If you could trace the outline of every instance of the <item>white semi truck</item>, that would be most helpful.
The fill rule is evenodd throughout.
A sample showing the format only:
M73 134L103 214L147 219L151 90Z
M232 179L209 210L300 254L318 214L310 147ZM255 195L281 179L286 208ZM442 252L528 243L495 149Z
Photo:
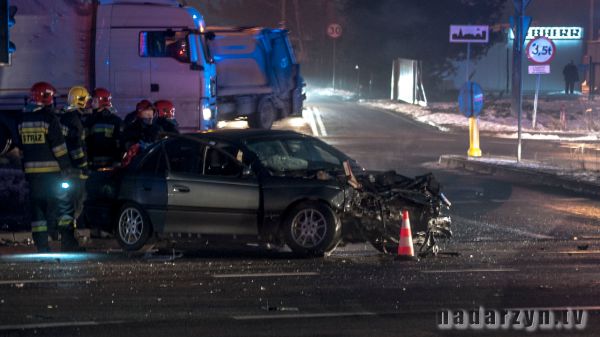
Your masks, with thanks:
M10 0L10 5L17 6L16 23L10 30L10 39L17 47L9 66L0 67L0 111L0 125L5 124L12 130L10 110L16 111L22 108L30 86L37 81L47 81L56 87L63 103L69 88L76 85L83 85L89 88L104 87L112 92L114 105L119 115L123 116L134 109L137 102L143 99L151 100L168 99L174 102L179 123L183 131L207 130L216 127L218 121L246 118L251 127L269 129L275 120L301 112L303 100L303 81L286 30L262 28L207 28L201 14L194 8L180 5L176 0L66 0L58 1Z

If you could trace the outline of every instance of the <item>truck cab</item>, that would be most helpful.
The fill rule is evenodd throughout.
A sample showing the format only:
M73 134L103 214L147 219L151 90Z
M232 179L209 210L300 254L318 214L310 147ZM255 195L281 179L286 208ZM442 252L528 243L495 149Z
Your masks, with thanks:
M123 114L134 110L136 103L142 99L157 100L170 99L178 109L176 117L183 131L207 130L216 127L217 110L216 105L216 67L206 47L207 37L204 33L205 26L202 15L194 8L180 6L177 1L159 0L150 1L144 0L142 5L126 1L101 1L96 17L95 58L95 72L96 86L109 88L112 92L115 105Z
M12 0L11 5L17 6L16 24L11 30L11 39L18 46L9 66L0 67L0 106L2 110L21 110L33 82L44 81L51 83L58 91L57 106L64 105L69 88L80 84L89 88L104 87L111 91L115 109L121 117L134 110L136 103L143 99L155 100L168 99L175 104L178 121L183 131L207 130L216 127L217 110L216 99L216 67L208 53L204 20L201 14L194 8L182 6L175 0L104 0L88 1L70 0L58 1Z

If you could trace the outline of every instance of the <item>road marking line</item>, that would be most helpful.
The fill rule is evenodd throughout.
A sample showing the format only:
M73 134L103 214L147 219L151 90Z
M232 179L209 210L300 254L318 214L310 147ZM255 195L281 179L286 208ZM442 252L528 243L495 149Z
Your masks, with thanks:
M482 272L516 272L520 271L517 269L509 268L505 269L501 268L497 268L499 269L459 269L437 270L424 270L420 272L425 273L463 273Z
M482 226L502 231L513 232L511 233L522 235L530 238L537 239L557 239L554 237L542 234L530 232L525 230L518 229L505 226L499 226L495 225L485 222L479 222L460 217L454 215L454 223L463 223L476 226Z
M528 202L531 200L519 199L473 199L469 200L453 200L452 203L455 204L469 204L490 203L519 203ZM567 198L563 199L552 199L553 201L560 202L566 202L587 201L590 199L578 198Z
M104 322L88 321L74 322L62 322L40 323L27 324L15 325L4 325L0 326L0 331L15 330L26 330L37 329L54 328L71 327L94 326L114 324L121 324L126 322L124 321L108 321Z
M93 278L84 278L80 279L58 279L36 280L0 280L0 285L4 285L25 284L34 284L57 283L70 283L93 282L97 282L97 279Z
M339 312L337 313L310 313L288 314L255 315L239 316L232 316L233 319L238 320L252 320L275 319L293 319L316 318L346 317L363 316L374 316L378 314L371 312L363 312L347 313Z
M316 117L317 124L320 130L321 134L321 136L327 136L327 132L323 122L320 110L318 108L314 108L314 113Z
M313 107L307 107L309 108L303 110L303 117L308 123L314 136L319 136L319 132L317 127L313 113Z
M297 272L295 273L258 273L236 274L213 274L212 277L217 278L237 278L258 277L276 277L299 276L316 276L321 275L317 272Z
M545 251L541 253L550 254L600 254L600 251L597 250L593 251L582 250L579 250L575 251L563 251L555 252Z

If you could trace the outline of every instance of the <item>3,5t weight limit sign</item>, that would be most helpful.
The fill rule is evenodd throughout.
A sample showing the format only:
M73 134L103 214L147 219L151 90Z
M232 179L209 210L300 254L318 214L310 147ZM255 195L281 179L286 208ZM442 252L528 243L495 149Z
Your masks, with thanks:
M526 50L528 59L533 63L538 64L547 64L551 62L555 55L556 51L555 45L552 40L545 37L539 37L529 42Z

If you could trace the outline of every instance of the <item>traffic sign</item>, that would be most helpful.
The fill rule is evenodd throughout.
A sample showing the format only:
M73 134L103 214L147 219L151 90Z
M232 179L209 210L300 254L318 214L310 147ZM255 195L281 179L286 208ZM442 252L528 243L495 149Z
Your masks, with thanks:
M460 90L458 99L459 107L460 112L464 114L467 117L478 117L483 109L484 100L484 96L483 91L480 85L474 82L469 81L462 86Z
M485 43L489 42L489 26L485 25L450 25L450 37L449 41L452 43Z
M529 65L528 68L528 74L532 74L530 75L537 74L537 75L544 74L550 74L550 65L546 64L544 65Z
M555 55L556 51L555 45L552 40L545 37L539 37L530 41L527 46L526 51L528 59L532 62L536 64L547 64L551 62Z
M336 39L342 36L343 30L341 25L336 23L333 23L329 25L328 24L327 31L328 36L334 39Z

